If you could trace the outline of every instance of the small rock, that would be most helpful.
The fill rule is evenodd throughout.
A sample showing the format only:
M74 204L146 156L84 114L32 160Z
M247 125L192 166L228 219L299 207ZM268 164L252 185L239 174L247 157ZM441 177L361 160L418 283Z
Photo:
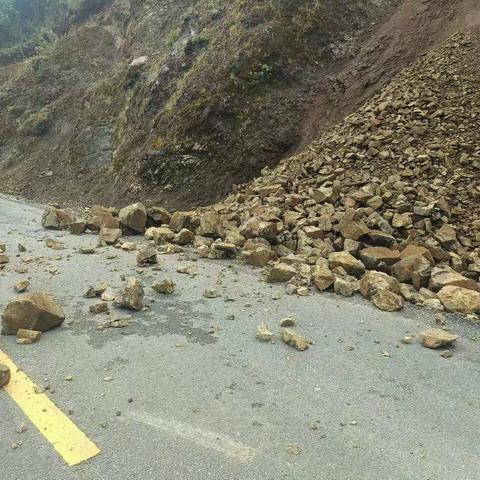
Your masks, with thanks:
M273 334L270 330L269 332L268 326L263 322L257 327L256 338L259 340L265 342L270 342L273 338Z
M381 310L390 312L397 311L402 309L404 305L404 301L402 297L395 293L388 290L383 289L379 289L372 297L372 301L376 307Z
M9 368L5 365L1 363L0 364L0 388L7 386L10 381L11 377L11 373Z
M300 351L304 351L309 348L309 342L302 336L298 333L293 330L287 328L281 331L282 340L287 344L291 346Z
M154 283L151 288L155 291L160 294L173 294L175 290L175 283L170 279L164 279L164 280Z
M94 314L98 314L108 312L108 304L104 302L98 302L98 303L91 305L90 304L89 311Z
M203 297L208 298L216 298L220 296L220 293L215 289L205 289L203 293Z
M282 327L291 327L295 326L295 322L292 315L289 316L281 320L280 325Z
M29 287L30 283L28 280L21 280L17 282L14 287L15 292L19 293L23 292Z
M17 340L16 343L18 344L22 344L27 345L35 343L39 341L42 335L41 331L30 330L26 329L19 329L16 336Z

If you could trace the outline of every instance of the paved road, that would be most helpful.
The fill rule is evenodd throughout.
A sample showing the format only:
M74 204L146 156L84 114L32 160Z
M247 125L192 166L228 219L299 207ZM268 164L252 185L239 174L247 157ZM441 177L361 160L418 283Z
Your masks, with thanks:
M39 228L39 208L0 198L0 240L5 241L13 259L0 278L0 307L14 296L12 285L25 276L32 277L30 291L49 290L64 307L68 318L63 327L46 333L38 344L20 347L12 337L0 337L0 346L38 385L50 384L50 398L101 448L101 455L75 467L68 467L38 432L4 390L0 392L0 478L7 480L177 480L320 480L478 480L480 476L480 357L479 328L451 316L449 323L462 337L449 360L417 344L405 345L398 342L406 333L414 333L434 324L434 312L411 307L400 314L385 314L359 298L347 300L328 294L299 298L287 296L282 287L263 284L255 271L229 262L198 260L199 276L192 278L175 272L177 264L190 263L179 255L162 257L163 271L146 270L142 276L145 286L168 275L179 285L175 295L163 299L147 288L150 311L132 315L134 322L129 328L100 331L97 326L127 313L113 309L110 316L88 314L89 301L81 296L88 285L106 281L116 288L122 285L121 275L137 274L134 254L110 248L100 249L96 255L78 255L75 248L96 244L96 236L60 236L67 248L59 252L47 248L42 240L55 234ZM255 328L263 319L276 331L279 320L291 313L297 320L299 330L317 343L303 354L281 343L263 344L254 339ZM27 254L42 258L28 264L28 275L13 272L22 260L14 255L19 241L28 248ZM223 298L206 299L201 296L204 288L220 288ZM24 433L16 433L23 421L29 426ZM107 260L107 253L118 253L117 259ZM59 274L52 276L48 269L57 266ZM279 301L273 299L275 291L281 293ZM21 443L18 449L10 448L13 442Z

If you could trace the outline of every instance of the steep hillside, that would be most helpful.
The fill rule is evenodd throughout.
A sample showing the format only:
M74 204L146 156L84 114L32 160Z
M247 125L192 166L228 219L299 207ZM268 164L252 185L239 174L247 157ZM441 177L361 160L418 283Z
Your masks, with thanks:
M0 88L0 125L2 188L38 198L83 201L95 199L122 202L125 196L157 195L165 191L173 202L207 202L229 191L232 184L248 180L266 165L273 165L300 141L298 127L309 90L317 78L352 56L374 20L395 2L374 0L309 2L305 0L247 2L243 1L225 2L209 0L155 1L114 0L95 17L72 24L52 49L23 63L8 67L1 76L4 80Z
M124 204L131 199L157 200L176 206L207 204L229 192L232 185L248 181L266 166L271 166L317 137L320 131L344 117L375 92L401 68L467 22L478 9L472 0L401 1L379 0L336 1L276 0L222 2L218 0L144 1L113 0L94 16L76 15L66 22L65 31L51 48L23 62L0 69L0 190L30 197L70 203L98 202Z

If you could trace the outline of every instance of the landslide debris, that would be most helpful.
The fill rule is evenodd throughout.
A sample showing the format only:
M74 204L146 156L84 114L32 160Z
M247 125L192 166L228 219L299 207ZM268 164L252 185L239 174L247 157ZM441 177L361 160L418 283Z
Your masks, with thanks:
M306 294L313 284L320 291L332 289L345 297L358 291L384 311L401 310L405 301L461 313L474 314L479 312L480 234L480 98L479 31L455 35L439 49L430 53L402 73L380 93L313 144L307 151L283 162L275 170L264 169L260 178L239 187L222 202L203 209L161 214L166 223L148 229L145 234L162 252L174 251L190 241L200 256L215 259L238 258L263 269L262 274L266 282L286 282L288 293ZM132 226L120 218L121 227L127 232ZM155 219L143 208L147 213L146 224L154 224Z

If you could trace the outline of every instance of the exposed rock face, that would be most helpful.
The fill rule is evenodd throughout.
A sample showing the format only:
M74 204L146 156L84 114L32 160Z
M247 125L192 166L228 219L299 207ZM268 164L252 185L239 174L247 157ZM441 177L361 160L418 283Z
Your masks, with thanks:
M15 335L19 329L23 329L34 330L44 332L61 324L64 320L65 316L62 308L56 304L52 298L46 293L34 293L13 300L7 304L2 315L2 334L7 335Z
M147 211L145 207L142 203L135 203L124 208L120 210L119 215L119 219L121 224L126 227L135 232L144 233L146 228L147 222Z
M445 286L436 294L447 311L466 314L476 313L480 311L480 293L475 291L456 286Z

